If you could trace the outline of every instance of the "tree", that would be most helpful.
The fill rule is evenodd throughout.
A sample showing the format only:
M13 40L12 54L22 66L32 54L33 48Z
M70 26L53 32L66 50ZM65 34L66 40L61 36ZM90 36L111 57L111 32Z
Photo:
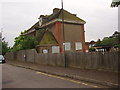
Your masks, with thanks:
M9 49L8 42L6 42L3 38L0 42L0 54L5 55L5 53L9 52Z
M32 37L28 36L21 42L22 48L23 49L31 49L35 48L38 43L35 37Z
M102 43L100 39L98 39L95 45L96 46L102 46Z
M2 55L5 55L5 53L9 52L8 42L4 42L6 41L2 42Z
M38 43L35 37L29 36L25 36L23 35L26 31L22 32L21 33L18 37L16 37L14 42L15 42L14 46L12 48L13 53L15 51L27 49L31 49L35 48Z
M116 41L118 39L114 38L105 37L102 41L102 46L113 46L117 44Z
M96 46L106 46L111 47L120 48L120 33L119 32L115 32L112 36L108 37L104 37L102 40L102 42L99 38L95 45Z

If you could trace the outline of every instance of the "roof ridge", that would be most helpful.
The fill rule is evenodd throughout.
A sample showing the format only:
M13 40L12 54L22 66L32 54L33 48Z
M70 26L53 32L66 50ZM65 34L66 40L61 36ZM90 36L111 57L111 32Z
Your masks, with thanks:
M83 21L84 23L85 21L77 16L76 16L70 12L64 9L63 10L68 13L74 17L75 17Z

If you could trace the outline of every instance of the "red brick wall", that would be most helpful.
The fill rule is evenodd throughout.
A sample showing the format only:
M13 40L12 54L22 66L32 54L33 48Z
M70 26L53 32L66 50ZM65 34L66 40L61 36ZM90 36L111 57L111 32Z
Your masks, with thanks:
M65 42L71 42L71 51L76 51L75 48L75 42L82 42L82 51L85 52L85 36L84 29L84 25L77 25L69 24L65 24ZM62 52L62 37L63 39L62 34L62 23L58 22L56 22L56 34L55 35L56 39L58 42L60 46L60 52Z
M60 46L60 52L62 52L62 34L61 27L61 23L60 22L56 22L56 37L55 35L57 42L58 40L58 42Z
M83 52L85 52L85 36L84 29L84 25L82 25L82 46L83 50L82 48Z

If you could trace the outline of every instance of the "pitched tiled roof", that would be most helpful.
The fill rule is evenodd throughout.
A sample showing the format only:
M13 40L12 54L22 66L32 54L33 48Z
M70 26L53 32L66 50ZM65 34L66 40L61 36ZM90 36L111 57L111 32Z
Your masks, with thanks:
M57 13L52 13L54 14L43 16L47 19L43 21L43 25L44 24L53 20L57 18L58 18L59 15L61 11L60 9Z
M38 30L36 30L36 38L39 43L42 39L46 31L45 29L41 29L43 30L40 29Z
M68 21L72 23L76 23L74 22L78 23L78 22L82 24L85 24L86 22L78 17L74 14L72 14L69 12L65 10L61 9L60 8L57 12L50 15L45 16L43 16L47 19L43 21L43 24L50 22L53 20L57 19L62 21L62 12L64 16L64 23L66 21L67 22Z
M31 28L27 30L24 34L25 35L29 33L33 32L37 29L39 29L39 22L38 22L34 24ZM34 31L34 29L35 29L35 30Z
M61 10L63 11L64 19L65 20L74 21L78 22L82 22L86 23L86 22L78 17L74 14L72 14L69 12L65 10ZM60 13L58 18L61 19L62 19L62 12Z
M52 15L45 15L47 16L42 15L40 15L44 17L44 21L43 19L41 28L52 23L56 22L57 21L62 22L62 12L64 16L64 22L71 23L83 24L87 23L85 21L76 16L76 15L69 12L65 10L61 9L56 8L54 8L58 10L56 12L51 14ZM39 29L40 28L39 23L39 21L33 25L26 33L27 34L28 33L32 33L30 31L34 32L33 28L34 29Z
M39 44L40 46L49 45L58 45L58 43L53 34L51 33L53 32L47 31L46 30Z

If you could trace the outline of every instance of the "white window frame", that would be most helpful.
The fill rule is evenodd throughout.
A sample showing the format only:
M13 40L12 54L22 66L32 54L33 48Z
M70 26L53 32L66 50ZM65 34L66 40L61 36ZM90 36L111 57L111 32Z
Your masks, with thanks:
M71 43L70 42L67 42L63 43L63 44L65 48L65 51L70 51L71 49Z
M44 53L48 53L48 49L44 49L43 48L42 53L46 54Z
M82 50L82 43L80 42L75 42L75 49L78 50Z
M52 46L52 53L60 53L60 47L58 46Z

